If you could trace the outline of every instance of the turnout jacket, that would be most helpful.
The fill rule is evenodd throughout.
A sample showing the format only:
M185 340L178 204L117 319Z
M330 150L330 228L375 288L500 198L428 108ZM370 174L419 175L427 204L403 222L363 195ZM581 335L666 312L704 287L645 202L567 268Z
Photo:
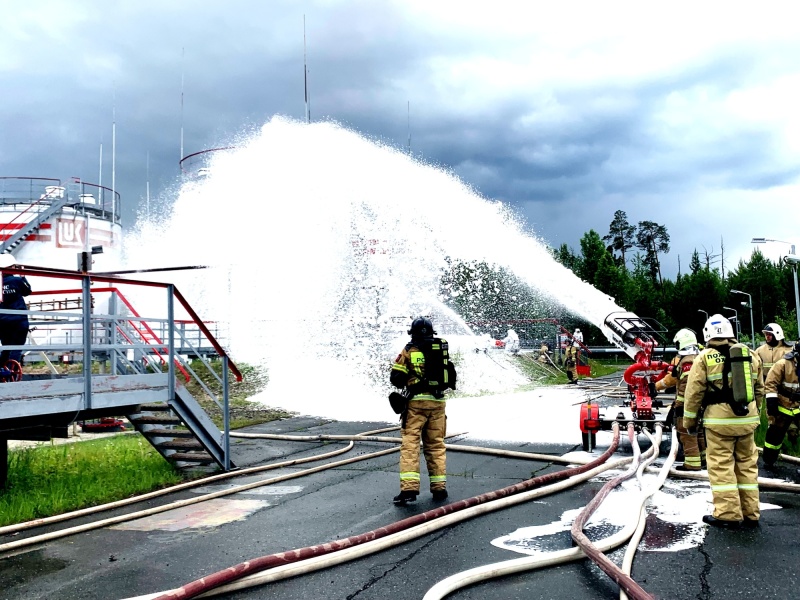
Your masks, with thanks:
M675 355L669 363L671 367L663 378L659 380L655 383L656 391L662 392L669 388L676 387L679 380L680 374L679 372L675 372L674 368L679 364L681 357L680 355Z
M789 416L800 414L800 387L798 375L798 357L793 351L777 361L768 374L765 383L766 398L777 398L779 403L779 411Z
M783 358L786 354L792 350L792 346L788 345L781 339L775 346L771 346L766 343L759 346L755 351L761 360L762 364L762 375L765 381L772 366L779 360Z
M698 415L701 411L706 394L709 389L723 390L723 372L725 359L718 349L723 347L740 346L732 339L711 339L707 346L695 359L688 374L684 398L684 426L688 429L696 428ZM764 386L761 374L761 365L759 357L751 352L752 362L733 364L732 368L742 365L749 365L751 390L753 399L748 405L748 413L742 417L736 416L731 406L726 403L712 404L706 405L703 419L705 428L714 430L721 435L734 436L744 435L755 430L760 422L760 411L764 396Z

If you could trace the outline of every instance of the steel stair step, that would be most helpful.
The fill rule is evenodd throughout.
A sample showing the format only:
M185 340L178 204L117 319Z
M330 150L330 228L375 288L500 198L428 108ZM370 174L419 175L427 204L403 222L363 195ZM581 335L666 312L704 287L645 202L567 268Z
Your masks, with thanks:
M192 462L202 464L207 464L215 462L214 458L210 455L206 453L176 452L166 457L169 461Z
M204 450L204 449L201 443L195 439L176 439L156 444L157 448L180 450Z
M144 436L159 437L186 438L195 438L194 434L190 430L180 429L156 428L140 431Z
M168 403L155 403L151 404L144 404L139 406L139 412L152 412L167 411L171 410Z
M183 423L178 417L166 416L145 415L143 416L133 416L129 417L129 421L135 425L154 424L162 424L179 425Z

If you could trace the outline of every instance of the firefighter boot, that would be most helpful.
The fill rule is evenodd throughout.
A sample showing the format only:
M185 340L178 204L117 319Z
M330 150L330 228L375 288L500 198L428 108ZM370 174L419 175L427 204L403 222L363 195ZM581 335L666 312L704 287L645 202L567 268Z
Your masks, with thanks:
M736 521L720 519L715 518L713 515L705 515L701 518L703 522L713 526L724 528L733 529L738 529L742 523L740 521Z
M439 489L435 490L432 490L432 497L434 501L442 501L448 498L448 493L446 489Z
M393 498L394 504L398 506L404 506L410 502L415 502L418 494L418 491L401 491L398 495Z

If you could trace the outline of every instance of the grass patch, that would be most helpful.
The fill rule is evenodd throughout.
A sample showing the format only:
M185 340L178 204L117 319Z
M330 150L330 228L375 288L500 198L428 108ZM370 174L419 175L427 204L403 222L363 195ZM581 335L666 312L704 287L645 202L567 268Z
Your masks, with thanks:
M544 365L538 363L531 353L531 355L518 355L513 358L520 369L527 377L531 379L531 383L522 387L526 390L537 387L567 384L569 381L563 367L559 367L560 371L550 364ZM589 361L591 377L594 378L619 372L626 365L608 364L590 359Z
M14 450L9 451L8 480L6 490L0 490L0 526L27 521L106 503L179 483L183 480L180 473L167 461L139 434L127 434L96 440Z
M234 377L229 377L229 396L230 424L231 430L297 415L279 408L268 407L248 399L263 390L268 382L268 376L265 369L243 364L238 366L242 375L242 382L237 382ZM217 379L222 374L222 361L217 360L208 363L216 377L199 361L194 361L190 364L198 377L222 404L222 386ZM195 379L185 383L186 388L201 405L218 427L223 428L223 415L221 409Z

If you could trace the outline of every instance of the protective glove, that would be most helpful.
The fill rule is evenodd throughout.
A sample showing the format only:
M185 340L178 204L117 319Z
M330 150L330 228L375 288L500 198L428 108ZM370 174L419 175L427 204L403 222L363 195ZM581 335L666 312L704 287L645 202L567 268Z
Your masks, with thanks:
M770 397L766 398L767 414L773 416L777 414L778 412L779 401L777 397Z

